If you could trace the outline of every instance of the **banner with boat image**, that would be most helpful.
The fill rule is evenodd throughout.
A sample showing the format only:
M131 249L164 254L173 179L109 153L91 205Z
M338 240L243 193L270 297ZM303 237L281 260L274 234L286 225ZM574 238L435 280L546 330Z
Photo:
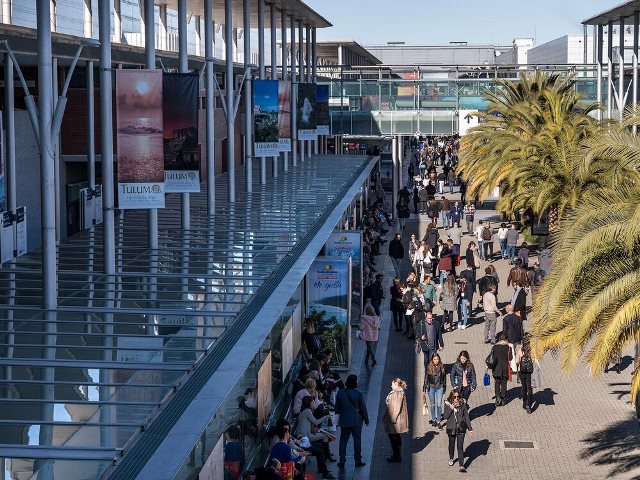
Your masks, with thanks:
M200 174L201 152L198 140L198 113L199 75L195 73L163 73L163 131L165 192L200 192Z
M253 80L253 87L254 129L254 148L255 156L260 157L271 157L279 155L279 146L278 133L279 129L278 116L279 105L278 104L278 80Z
M118 209L147 209L164 208L165 204L164 176L162 70L120 69L116 71L116 94L118 181Z

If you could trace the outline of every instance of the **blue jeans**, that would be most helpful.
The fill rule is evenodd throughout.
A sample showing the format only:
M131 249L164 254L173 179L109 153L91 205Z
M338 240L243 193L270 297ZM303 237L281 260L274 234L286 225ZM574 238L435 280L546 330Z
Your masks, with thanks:
M444 228L446 229L450 228L451 218L451 216L450 211L441 211L440 214L443 224Z
M515 261L516 253L516 246L514 245L508 245L507 248L508 257L511 262Z
M484 241L482 240L476 240L478 252L480 259L483 260L485 259L484 254Z
M450 272L445 270L441 270L440 272L439 279L439 283L440 285L444 285L444 281L445 281Z
M506 239L500 239L499 241L500 245L501 257L502 259L506 259L508 255L507 243Z
M377 316L380 316L381 314L381 302L376 302L372 301L371 304Z
M467 299L461 299L460 304L461 314L460 318L459 327L462 326L466 326L468 322L470 310L470 301Z
M346 448L350 437L352 434L354 441L354 458L356 463L362 462L361 447L361 434L362 427L340 427L339 454L339 459L340 463L344 464L346 460Z
M442 407L443 401L444 387L442 386L438 388L429 387L428 393L430 408L431 419L434 421L439 422L442 416Z
M449 182L448 185L449 185L449 189L450 193L453 193L454 191L454 182Z

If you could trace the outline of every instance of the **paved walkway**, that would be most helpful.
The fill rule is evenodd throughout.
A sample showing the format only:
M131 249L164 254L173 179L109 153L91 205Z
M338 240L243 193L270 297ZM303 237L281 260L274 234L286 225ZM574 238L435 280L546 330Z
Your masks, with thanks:
M581 365L570 376L560 372L559 361L548 353L541 362L546 389L534 391L534 411L530 415L523 410L518 395L520 385L515 380L508 385L508 404L496 410L493 401L493 385L483 388L484 360L490 349L483 342L483 316L476 313L472 318L470 328L445 334L445 348L441 356L448 366L454 362L460 350L468 350L477 372L480 387L470 397L471 415L474 433L466 438L466 458L467 474L458 473L457 466L448 467L447 434L428 425L429 416L422 416L421 388L424 371L421 357L413 352L413 342L393 330L390 312L386 310L383 315L384 340L378 348L379 358L376 382L380 391L378 399L378 420L382 417L384 403L392 378L397 376L407 379L411 432L403 436L403 464L391 464L386 461L391 449L381 422L377 424L372 449L367 442L373 432L372 426L364 431L364 447L372 454L369 473L371 479L441 479L464 475L471 479L582 479L640 479L640 431L627 394L632 367L630 352L625 352L622 374L611 372L595 378L590 376L588 368ZM500 277L499 302L502 306L510 300L512 290L505 285L510 266L505 260L494 262ZM407 243L412 232L424 236L428 221L425 216L412 215L403 235L403 242ZM534 441L536 448L531 450L505 450L501 442L510 440ZM494 211L477 211L476 219L492 217ZM368 401L371 415L374 401L373 392L369 390ZM346 471L344 478L365 478ZM465 235L462 252L472 238ZM524 329L529 330L533 320L530 315ZM393 276L387 274L385 292ZM440 237L446 239L446 233L440 228ZM405 261L403 271L408 272L409 264ZM440 307L435 308L436 315L442 313ZM385 363L379 362L386 351ZM503 325L499 317L498 330ZM460 198L457 193L449 198Z

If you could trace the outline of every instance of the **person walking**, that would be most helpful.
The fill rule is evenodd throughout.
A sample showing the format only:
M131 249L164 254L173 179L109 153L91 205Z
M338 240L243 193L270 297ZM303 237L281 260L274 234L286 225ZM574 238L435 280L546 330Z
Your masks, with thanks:
M424 358L424 366L426 367L436 353L444 349L444 343L441 331L440 323L435 319L434 320L433 312L426 312L426 319L417 323L415 335L418 342Z
M501 259L508 259L507 241L507 234L509 230L505 223L501 223L500 227L497 234L500 247Z
M456 226L460 227L463 217L463 208L460 203L460 202L456 200L451 207L451 221L453 225L458 225Z
M497 318L500 313L500 311L497 306L497 302L495 293L497 288L493 285L490 285L482 297L483 303L483 307L485 318L485 330L484 328L485 343L495 344L495 339L494 341L496 330Z
M377 274L374 282L371 286L371 304L373 307L376 315L380 316L381 312L381 304L384 298L384 290L382 284L383 278L383 274Z
M455 248L458 253L455 263L456 265L460 265L461 242L463 234L462 230L460 227L458 222L454 222L451 227L448 231L448 238L451 239Z
M471 200L470 199L469 202L464 206L463 213L465 218L467 229L467 234L472 236L474 229L473 230L475 211L476 210Z
M474 234L476 238L478 254L479 254L481 260L485 260L484 251L484 239L483 234L485 229L484 220L479 220L478 226L474 229Z
M419 193L418 184L415 184L413 188L412 194L412 198L414 206L414 214L418 214L418 207L420 200Z
M392 455L386 459L389 463L401 463L401 449L402 443L401 434L409 432L409 422L407 402L405 392L407 385L405 381L399 378L393 378L390 391L385 400L386 409L383 418L385 431L388 435L392 450Z
M507 255L509 259L509 263L512 264L515 262L516 256L516 250L517 242L519 237L519 233L516 227L515 223L512 223L509 229L506 234Z
M454 187L456 179L456 175L453 169L451 169L448 173L447 178L449 189L450 194L454 194Z
M405 186L398 194L398 199L396 204L396 208L399 221L399 226L401 230L404 230L406 223L406 219L410 217L410 211L409 204L411 195Z
M459 293L459 289L454 276L450 274L447 277L440 294L440 305L444 312L442 324L444 329L444 324L448 324L448 330L450 333L453 329L454 317L454 312L457 311L457 304Z
M483 248L483 255L485 260L493 261L494 239L494 235L493 231L491 227L491 223L487 221L484 225L482 232Z
M431 199L427 207L427 215L431 220L433 224L437 229L437 224L439 216L439 208L438 204L435 199Z
M452 388L458 388L464 400L468 402L470 395L477 387L476 371L474 366L470 359L469 353L465 350L460 352L456 361L451 368L450 377Z
M400 277L400 262L404 257L404 248L401 241L401 234L396 232L394 239L389 242L389 249L388 251L397 276Z
M503 406L506 404L507 388L507 383L511 373L510 364L511 349L507 341L507 337L505 333L501 332L498 343L492 346L492 349L488 359L493 361L491 364L487 361L487 367L492 371L492 375L494 379L495 395L495 406Z
M369 358L371 359L371 366L376 367L377 363L374 349L378 340L378 335L381 323L380 318L376 315L372 306L368 305L365 308L365 314L361 316L359 330L360 328L360 338L366 342L366 352L364 362L367 367Z
M514 313L520 317L524 321L526 321L526 291L523 284L519 282L514 282L514 292L511 300L511 304L513 307Z
M398 276L393 279L393 283L390 289L390 309L392 313L395 328L395 332L402 331L402 326L405 309L402 300L402 296L403 296L400 284L400 280Z
M459 283L460 285L460 320L458 324L458 329L465 329L468 323L469 317L472 311L472 301L475 288L474 273L471 266L467 264L467 268L460 273Z
M451 205L449 200L443 195L440 202L439 209L443 224L443 229L449 229L451 225Z
M415 267L415 257L416 253L420 246L415 234L412 234L408 245L408 253L411 264ZM418 272L414 268L414 271Z
M480 258L478 254L477 246L475 242L471 241L469 243L465 253L465 258L467 267L471 267L473 274L474 283L475 283L477 270L480 268L481 264Z
M430 425L437 427L442 418L443 397L446 390L446 374L445 367L441 360L440 356L436 352L425 369L425 375L423 387L423 405L426 405L426 398L428 395L429 401L431 419L429 422Z
M513 305L509 304L505 307L506 314L503 320L503 330L507 336L507 341L514 346L516 357L519 352L524 336L524 327L522 318L514 313Z
M446 430L449 442L448 446L449 454L449 466L455 465L454 456L457 447L459 470L461 472L467 472L464 463L464 439L467 431L471 434L473 431L468 406L457 389L453 389L449 395L445 404L443 418L446 422Z
M420 211L421 215L426 213L426 208L428 200L428 194L426 188L425 189L422 185L419 191Z
M521 385L521 395L523 402L523 407L529 415L533 411L531 410L533 397L531 378L534 368L534 360L532 356L530 341L529 336L524 336L522 344L522 348L516 355L516 362L518 366L518 373Z
M344 469L346 461L346 449L350 437L353 435L355 467L361 467L367 465L362 461L361 442L361 434L363 424L369 426L369 418L363 394L357 389L358 385L358 377L354 374L350 374L347 378L345 384L345 388L337 392L335 406L335 413L339 415L340 432L339 449L339 462L337 465L341 470Z

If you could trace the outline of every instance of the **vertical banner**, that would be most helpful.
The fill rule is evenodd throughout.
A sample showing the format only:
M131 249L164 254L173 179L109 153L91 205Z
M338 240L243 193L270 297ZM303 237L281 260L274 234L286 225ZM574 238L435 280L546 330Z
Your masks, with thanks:
M165 192L200 192L200 169L201 155L198 141L199 75L188 73L164 73L162 84L164 168Z
M290 152L291 150L291 82L285 81L278 81L278 130L279 152Z
M272 391L272 358L270 352L266 357L258 373L258 416L257 420L258 424L258 428L261 428L271 411L273 398Z
M14 223L13 225L12 216L10 212L2 212L0 215L0 264L11 260L14 258L15 240Z
M317 124L317 106L316 85L312 83L299 83L297 86L297 94L296 115L298 140L316 140L317 136L316 132Z
M352 298L353 304L357 306L357 311L352 311L353 320L358 322L360 316L363 312L363 304L362 243L362 232L358 230L351 230L347 231L336 231L331 234L325 245L325 255L331 257L336 257L351 258L352 266Z
M118 69L116 73L116 97L118 164L118 208L123 209L144 209L165 208L164 189L163 115L162 110L162 72L158 70L132 70Z
M25 206L16 208L16 256L21 256L27 253L27 211Z
M278 119L279 107L279 82L276 80L253 80L253 87L254 129L254 149L256 157L271 157L279 155L279 123Z
M330 135L329 99L329 85L317 85L316 90L317 99L316 103L317 107L317 134L320 135Z
M343 367L348 367L350 359L350 342L351 276L351 259L336 257L317 257L311 266L307 274L307 315L315 314L315 327L324 346L329 348L333 351L336 365Z

